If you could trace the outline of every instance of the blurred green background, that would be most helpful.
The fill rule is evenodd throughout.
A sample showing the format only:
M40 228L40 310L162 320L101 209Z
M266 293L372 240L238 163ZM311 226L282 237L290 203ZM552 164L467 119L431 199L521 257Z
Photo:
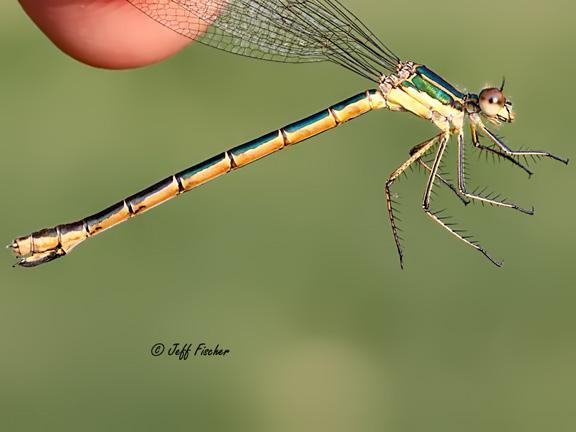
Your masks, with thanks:
M383 194L385 177L406 158L409 148L435 133L434 127L410 115L380 111L219 180L83 244L66 258L32 270L10 268L14 261L7 250L0 258L0 428L7 431L50 430L371 431L438 432L576 430L576 380L574 243L574 167L541 161L532 180L515 168L479 159L469 150L474 183L503 192L521 205L537 207L535 218L496 208L463 207L452 197L441 191L437 208L447 206L506 267L499 270L428 220L419 208L425 175L416 173L398 184L406 233L407 269L400 271L388 224ZM141 70L114 72L92 69L67 58L39 33L13 0L0 4L0 99L1 185L0 239L4 242L37 229L82 218L180 169L316 111L372 85L332 64L290 66L249 60L198 45L161 64ZM540 148L574 158L573 93L564 80L574 71L574 3L558 0L536 3L490 0L464 7L462 1L410 2L397 9L377 0L355 0L351 6L400 56L424 62L453 83L474 91L488 83L497 84L505 73L519 121L501 129L511 146ZM228 358L153 358L149 350L156 342L220 345L232 350Z

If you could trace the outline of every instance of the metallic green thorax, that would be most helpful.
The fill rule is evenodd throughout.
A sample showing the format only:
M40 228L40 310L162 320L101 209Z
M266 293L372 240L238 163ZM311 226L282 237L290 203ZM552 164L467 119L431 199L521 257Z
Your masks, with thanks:
M445 105L454 106L460 106L467 96L458 90L425 66L417 67L414 75L402 84L407 87L411 87L427 94L441 103Z

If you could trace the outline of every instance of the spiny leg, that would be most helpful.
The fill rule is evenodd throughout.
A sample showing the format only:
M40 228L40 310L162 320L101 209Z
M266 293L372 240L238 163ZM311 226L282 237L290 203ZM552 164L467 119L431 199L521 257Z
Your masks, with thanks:
M552 159L563 163L567 165L569 161L568 159L561 158L550 153L549 152L539 151L521 150L515 151L511 149L500 139L496 135L490 131L481 123L477 123L483 133L495 144L502 149L503 152L511 156L528 157L528 156L541 157L547 157Z
M464 205L471 204L466 198L462 196L456 186L439 174L437 174L436 177L438 179L442 182L442 184L449 188ZM423 156L417 161L419 165L425 169L430 173L432 169L431 168L428 163L424 161ZM427 141L414 146L410 151L409 154L412 155L416 153L423 145L427 143Z
M514 209L529 215L534 215L534 209L528 210L522 208L515 204L508 202L505 200L499 200L499 195L492 196L493 194L486 196L467 192L465 182L464 139L463 132L460 130L457 137L458 141L458 183L459 191L465 196L470 199L479 201L487 204Z
M533 173L528 167L510 155L499 150L495 148L484 145L481 144L476 127L472 123L470 126L471 131L472 141L475 147L482 151L488 152L494 156L504 159L510 162L523 170L531 177Z
M425 141L414 148L409 159L406 160L400 167L390 174L385 186L385 193L388 213L391 225L393 237L396 245L400 261L401 268L403 268L403 249L401 243L402 239L399 235L399 230L397 226L397 219L393 205L395 202L391 196L391 186L411 165L417 161L428 151L435 145L442 134L440 134L426 141Z
M461 202L466 205L470 204L470 201L464 198L456 186L446 179L437 173L436 178L441 181L442 184L448 187ZM423 167L431 174L432 168L428 164L419 158L418 163Z
M497 261L489 255L485 249L475 240L469 236L463 235L461 230L454 229L452 224L445 222L445 218L440 216L441 211L437 212L431 212L430 205L431 195L437 173L445 150L449 139L449 133L445 131L442 136L438 150L434 161L425 192L422 205L423 209L428 216L443 227L452 234L467 244L480 252L490 261L496 266L501 267L502 263Z

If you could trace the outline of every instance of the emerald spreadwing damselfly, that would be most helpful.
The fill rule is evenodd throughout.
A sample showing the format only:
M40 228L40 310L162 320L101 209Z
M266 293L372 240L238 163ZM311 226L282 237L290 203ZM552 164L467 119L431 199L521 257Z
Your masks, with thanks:
M388 177L384 190L393 237L402 267L404 256L391 186L408 168L419 165L429 173L422 204L425 214L450 233L482 254L495 265L501 266L476 240L457 228L431 206L431 193L436 184L446 186L466 204L474 201L533 214L533 209L525 209L496 195L472 192L467 188L464 158L465 150L465 129L469 129L472 144L477 150L487 152L531 174L524 159L528 157L546 157L565 163L569 161L543 151L513 151L493 132L486 127L485 121L493 124L512 123L515 117L511 102L504 96L504 86L484 88L477 94L459 90L425 66L413 61L402 61L342 3L334 0L126 0L147 15L177 33L220 49L255 58L290 63L328 61L339 65L373 82L375 87L329 107L313 115L229 150L171 176L93 215L79 221L41 230L14 240L10 247L19 260L17 264L24 267L33 267L66 255L82 241L213 179L247 165L261 158L338 126L367 112L378 109L408 112L433 123L440 130L437 135L413 147L407 160ZM438 171L450 138L455 138L458 153L455 185Z

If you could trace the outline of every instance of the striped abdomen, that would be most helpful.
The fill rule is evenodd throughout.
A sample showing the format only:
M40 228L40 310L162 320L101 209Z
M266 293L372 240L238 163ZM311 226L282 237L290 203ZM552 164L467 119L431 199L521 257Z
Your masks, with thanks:
M27 236L18 238L10 246L14 254L21 259L18 264L25 267L33 267L63 256L84 240L167 201L173 197L193 189L209 181L271 154L288 146L303 141L372 110L385 107L386 103L381 93L377 90L369 90L330 107L316 114L220 154L199 164L171 176L123 200L96 214L79 221L41 230Z

